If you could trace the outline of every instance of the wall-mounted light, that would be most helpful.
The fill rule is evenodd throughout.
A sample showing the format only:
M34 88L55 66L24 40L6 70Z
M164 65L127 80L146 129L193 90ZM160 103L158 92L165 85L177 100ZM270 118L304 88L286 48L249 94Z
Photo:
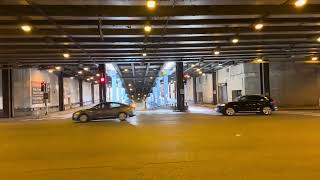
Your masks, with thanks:
M317 61L319 58L315 56L310 59L313 61Z
M320 42L320 37L319 38L318 36L317 41Z

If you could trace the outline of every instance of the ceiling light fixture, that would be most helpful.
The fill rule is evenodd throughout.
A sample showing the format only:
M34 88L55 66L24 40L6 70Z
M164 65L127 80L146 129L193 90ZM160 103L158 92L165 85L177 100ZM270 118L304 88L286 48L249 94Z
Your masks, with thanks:
M78 71L78 74L82 74L83 72L82 71Z
M91 80L95 79L93 78L95 77L90 77Z
M127 70L129 69L124 69L125 72L129 71Z
M144 27L144 31L148 33L151 32L152 28L150 25L145 25Z
M70 79L74 79L74 77L70 77Z
M320 42L320 37L319 38L318 36L317 41Z
M53 73L53 69L49 69L48 71L49 73Z
M295 5L296 7L300 7L304 6L307 2L307 0L296 0Z
M129 84L127 85L130 87L133 85Z
M314 57L313 56L311 60L313 61L317 61L319 58L315 56Z
M21 24L21 29L25 32L31 32L32 30L32 26L31 26L27 24L23 24L22 26Z
M100 77L100 74L98 73L95 75L98 77Z
M238 38L234 38L233 40L232 38L232 43L235 44L236 44L240 41L239 40Z
M70 58L70 54L68 53L63 53L63 57L66 58Z
M214 50L214 55L219 55L220 53L220 51L218 50Z
M89 71L89 68L88 67L84 67L83 70L88 71Z
M61 67L60 66L56 66L55 69L57 70L61 70Z
M191 67L195 67L197 65L193 64L192 63Z
M254 24L256 25L254 26L256 30L261 30L264 26L264 24L260 23L256 23L258 24Z
M148 0L147 3L147 7L150 9L154 9L156 6L156 1L154 0Z
M143 53L142 56L145 57L147 56L147 53Z

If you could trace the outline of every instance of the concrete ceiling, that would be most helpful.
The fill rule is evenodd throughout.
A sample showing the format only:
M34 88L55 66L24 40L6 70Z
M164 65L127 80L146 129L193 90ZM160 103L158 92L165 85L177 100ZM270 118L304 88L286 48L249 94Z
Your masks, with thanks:
M309 0L307 5L301 8L296 8L291 0L175 0L160 0L155 10L149 10L145 7L146 1L142 0L37 0L1 0L0 5L0 64L11 65L56 65L63 64L67 66L82 64L96 64L110 62L115 63L119 72L125 80L126 84L140 82L141 89L149 89L153 82L149 76L155 76L160 72L149 72L150 66L156 66L159 71L163 63L169 61L185 61L191 63L197 63L201 60L204 66L211 70L213 65L230 62L250 61L258 57L262 57L271 61L285 61L289 60L302 61L311 56L319 53L320 43L316 40L320 35L320 0ZM19 27L23 23L31 24L34 30L30 33L25 33ZM253 28L254 24L261 21L266 25L262 30L257 31ZM145 33L143 29L145 24L151 24L153 29L150 33ZM69 52L71 56L68 60L62 56L62 52ZM239 43L234 44L230 41L234 38L239 38ZM215 49L220 50L220 55L212 54ZM126 72L135 72L130 79ZM132 80L134 75L136 79L142 78L142 80ZM142 53L148 53L145 58Z

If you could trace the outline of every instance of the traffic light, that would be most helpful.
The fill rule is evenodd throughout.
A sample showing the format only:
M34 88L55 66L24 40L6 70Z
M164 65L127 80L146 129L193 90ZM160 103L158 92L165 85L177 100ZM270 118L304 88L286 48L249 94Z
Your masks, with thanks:
M102 84L106 84L106 77L104 73L101 73L100 76L99 83Z
M46 88L46 83L45 82L41 82L41 92L45 92Z

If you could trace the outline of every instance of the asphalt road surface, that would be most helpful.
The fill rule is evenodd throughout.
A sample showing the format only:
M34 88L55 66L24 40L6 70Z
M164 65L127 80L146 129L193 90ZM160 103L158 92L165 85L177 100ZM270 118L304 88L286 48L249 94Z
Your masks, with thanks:
M252 115L243 115L232 117L218 116L214 114L180 113L171 113L167 111L151 111L147 112L140 112L137 117L131 118L126 122L121 122L117 120L107 120L98 122L82 123L74 123L67 119L55 119L6 122L0 122L0 177L4 180L58 180L81 180L88 179L92 180L121 179L190 179L247 180L299 180L303 179L316 180L320 179L320 117L318 116L278 113L272 116Z

